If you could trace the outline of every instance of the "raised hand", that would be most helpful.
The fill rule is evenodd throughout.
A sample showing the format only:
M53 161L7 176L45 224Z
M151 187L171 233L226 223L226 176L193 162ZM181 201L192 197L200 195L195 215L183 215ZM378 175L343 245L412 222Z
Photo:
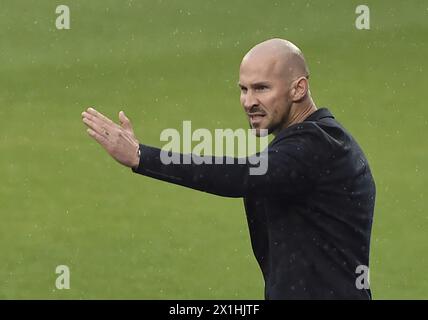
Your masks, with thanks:
M126 116L123 111L119 111L119 116L120 126L99 112L92 108L89 108L82 113L83 121L88 128L87 131L89 135L93 138L116 160L123 165L133 168L137 167L139 163L138 148L139 150L139 143L134 134L131 122Z

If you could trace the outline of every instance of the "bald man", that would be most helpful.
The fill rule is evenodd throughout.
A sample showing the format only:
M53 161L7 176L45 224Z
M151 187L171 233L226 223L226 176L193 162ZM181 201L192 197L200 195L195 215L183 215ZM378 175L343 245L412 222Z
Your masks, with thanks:
M211 164L199 162L164 165L160 158L160 149L142 144L136 139L130 122L123 112L119 113L120 126L92 108L82 113L89 135L101 144L113 158L137 173L157 179L222 196L243 198L254 254L260 266L265 282L265 299L371 299L371 293L366 283L358 283L359 270L367 270L369 263L370 238L375 199L375 184L365 155L355 140L335 119L327 108L317 109L309 91L309 72L301 51L291 42L280 39L270 39L255 46L243 57L239 74L240 100L251 127L260 135L263 128L275 136L267 148L268 169L264 175L250 175L250 164L229 163L212 159Z

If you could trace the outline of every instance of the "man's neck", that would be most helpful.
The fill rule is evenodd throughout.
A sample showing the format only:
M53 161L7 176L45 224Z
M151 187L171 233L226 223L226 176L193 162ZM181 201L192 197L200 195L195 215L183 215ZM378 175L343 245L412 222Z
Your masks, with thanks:
M289 122L287 126L287 127L297 123L301 123L302 122L313 113L317 110L317 108L313 102L314 101L308 101L311 103L309 103L301 109L302 106L299 107L299 111L294 114L290 114Z
M307 101L299 105L295 105L291 107L290 113L287 121L278 132L274 133L275 136L280 131L292 125L303 122L304 120L317 110L317 108L312 99L308 99Z

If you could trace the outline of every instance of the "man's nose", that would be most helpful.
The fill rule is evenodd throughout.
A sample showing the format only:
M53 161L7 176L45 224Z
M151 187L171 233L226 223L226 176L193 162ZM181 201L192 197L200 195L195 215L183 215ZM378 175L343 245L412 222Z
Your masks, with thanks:
M249 91L248 91L245 96L243 105L246 112L249 112L254 106L258 106L259 104L258 100L257 99L254 94L253 94Z

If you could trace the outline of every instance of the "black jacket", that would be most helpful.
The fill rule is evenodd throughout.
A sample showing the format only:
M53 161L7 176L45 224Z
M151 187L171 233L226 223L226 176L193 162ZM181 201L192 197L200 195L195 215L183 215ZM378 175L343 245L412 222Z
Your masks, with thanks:
M250 164L225 164L194 164L163 164L160 159L160 149L140 144L141 155L139 167L133 171L147 176L226 197L243 197L245 206L253 250L265 279L265 299L371 299L370 289L358 289L356 285L357 276L356 269L360 264L368 267L371 229L375 200L375 184L366 158L356 141L334 118L327 108L321 108L309 116L304 122L290 126L279 133L267 147L268 169L265 175L249 175Z

